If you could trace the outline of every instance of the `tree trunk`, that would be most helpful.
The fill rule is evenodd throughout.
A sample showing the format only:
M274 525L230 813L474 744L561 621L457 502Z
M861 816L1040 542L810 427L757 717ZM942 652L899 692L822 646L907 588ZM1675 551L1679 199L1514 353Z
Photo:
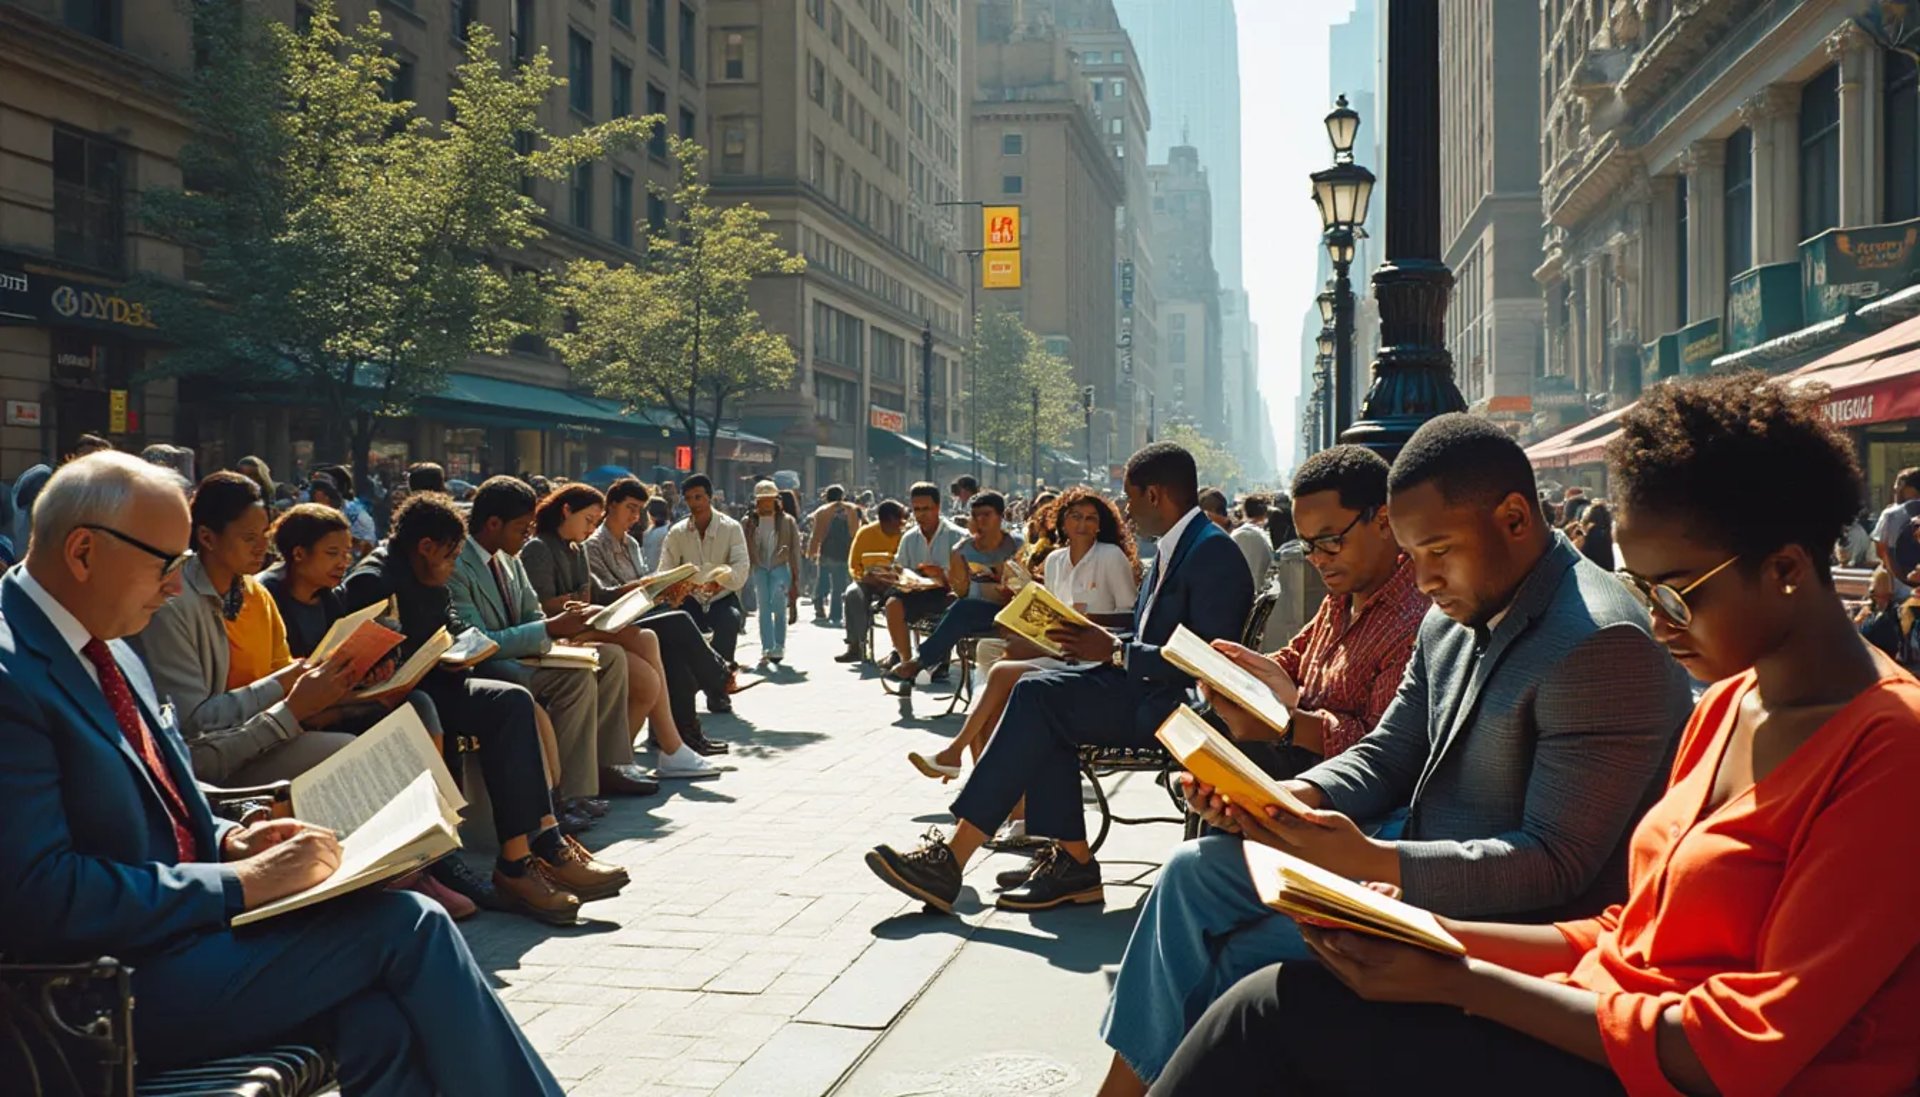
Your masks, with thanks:
M722 417L726 397L724 393L715 392L714 396L712 416L708 424L707 466L709 470L717 468L717 436Z
M377 434L378 420L372 412L361 411L354 414L351 419L349 464L354 480L356 493L363 496L369 496L370 474L370 447Z

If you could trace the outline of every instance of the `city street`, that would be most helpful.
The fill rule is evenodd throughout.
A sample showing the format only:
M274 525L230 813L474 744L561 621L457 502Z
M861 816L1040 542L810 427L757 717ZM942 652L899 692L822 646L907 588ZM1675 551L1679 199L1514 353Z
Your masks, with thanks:
M735 717L704 717L710 735L733 741L736 771L712 782L671 784L660 797L622 802L587 838L600 857L629 868L634 882L619 898L590 905L580 928L557 932L511 916L485 913L464 926L474 950L540 1052L575 1097L709 1094L808 1097L830 1093L955 1097L1086 1092L1106 1068L1096 1026L1143 887L1137 881L1179 837L1174 825L1117 827L1104 850L1109 904L1027 916L992 911L992 875L1019 863L1013 854L996 854L975 862L957 919L930 914L877 883L860 858L877 841L905 842L932 824L947 825L951 792L918 775L904 760L908 750L932 750L959 728L961 717L941 718L945 694L917 694L912 718L867 674L833 663L839 632L811 624L806 605L788 645L787 668L737 699ZM1165 814L1168 802L1146 775L1129 775L1116 796L1125 814ZM743 662L758 654L743 636Z

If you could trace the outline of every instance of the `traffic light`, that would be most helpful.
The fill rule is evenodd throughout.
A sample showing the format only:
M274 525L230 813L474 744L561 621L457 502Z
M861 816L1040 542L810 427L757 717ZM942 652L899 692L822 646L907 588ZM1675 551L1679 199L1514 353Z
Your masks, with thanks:
M1094 407L1095 390L1094 386L1089 385L1084 387L1081 394L1082 398L1083 410L1089 421Z
M688 445L677 445L675 449L675 467L678 472L690 472L693 464L692 447Z

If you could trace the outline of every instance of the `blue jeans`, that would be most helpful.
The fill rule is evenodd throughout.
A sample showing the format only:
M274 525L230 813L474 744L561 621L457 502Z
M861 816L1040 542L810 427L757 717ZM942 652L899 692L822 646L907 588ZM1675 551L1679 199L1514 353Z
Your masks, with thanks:
M831 558L824 554L818 562L813 597L816 614L825 606L830 623L837 626L843 622L843 593L849 582L848 564L844 557Z
M933 630L920 645L915 661L923 668L933 668L945 662L959 641L965 637L992 631L994 617L1003 608L1001 604L980 599L964 598L952 603Z
M1263 905L1255 894L1242 851L1242 839L1231 835L1215 834L1182 843L1168 860L1143 905L1114 984L1100 1035L1144 1082L1155 1081L1187 1033L1210 1005L1245 976L1271 964L1307 962L1314 958L1293 921ZM1398 838L1404 827L1405 812L1400 810L1366 831L1382 839Z
M792 575L789 568L783 566L774 568L756 568L750 576L757 603L759 634L763 654L783 653L787 626L787 601L792 582Z

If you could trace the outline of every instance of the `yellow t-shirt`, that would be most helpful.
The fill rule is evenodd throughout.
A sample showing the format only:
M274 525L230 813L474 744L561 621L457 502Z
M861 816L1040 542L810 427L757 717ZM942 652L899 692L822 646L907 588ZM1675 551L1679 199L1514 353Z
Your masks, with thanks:
M890 557L896 553L906 527L902 525L900 533L892 536L885 534L879 521L872 521L861 527L853 537L848 558L850 575L857 580L863 572L860 562L863 555L871 553L885 553Z
M225 689L232 690L247 686L278 671L293 662L288 645L284 623L276 603L268 591L251 576L243 576L244 600L238 617L225 623L229 643L230 663Z

